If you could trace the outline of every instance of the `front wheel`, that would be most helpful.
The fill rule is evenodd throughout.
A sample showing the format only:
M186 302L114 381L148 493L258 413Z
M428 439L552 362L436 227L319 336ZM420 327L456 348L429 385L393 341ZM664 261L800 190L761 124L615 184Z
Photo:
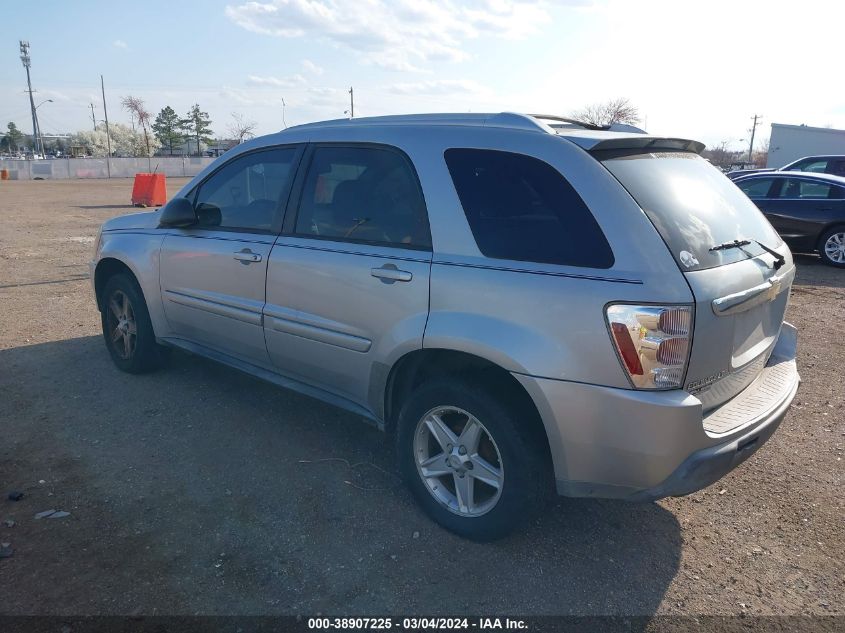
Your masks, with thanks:
M821 237L819 251L822 261L829 265L837 267L845 267L845 227L840 226L832 228Z
M167 357L167 349L157 344L145 301L137 282L126 274L118 274L107 280L103 293L101 319L104 338L107 348L114 363L121 370L130 373L145 373L158 368Z
M437 381L423 384L410 397L400 411L397 432L397 448L399 465L406 482L425 511L438 523L461 536L478 541L489 541L506 535L539 506L542 498L544 466L545 462L541 448L527 428L531 420L478 386L456 381Z

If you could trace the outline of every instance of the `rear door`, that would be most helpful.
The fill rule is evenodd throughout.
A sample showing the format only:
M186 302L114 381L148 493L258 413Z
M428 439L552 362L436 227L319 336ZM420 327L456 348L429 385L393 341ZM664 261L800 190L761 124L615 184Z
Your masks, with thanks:
M831 223L836 221L837 217L841 218L841 207L842 189L831 183L816 179L797 176L779 179L779 187L773 188L771 196L762 202L761 208L781 235L785 239L798 251L811 251L816 249L821 232Z
M333 145L313 145L306 156L297 196L296 213L287 214L285 229L272 252L268 269L265 334L271 361L283 373L371 408L369 386L384 379L391 363L404 352L421 348L429 301L429 280L432 255L426 208L416 173L409 159L395 148L371 145Z
M761 371L780 331L794 270L789 250L757 207L730 181L698 155L688 152L653 152L605 157L603 163L628 190L648 216L672 252L695 297L695 325L685 386L702 400L705 410L719 405L735 395L751 382ZM784 263L780 265L756 240L783 255ZM728 246L733 240L749 241L739 247Z
M267 265L271 250L281 226L281 210L287 199L291 179L301 152L299 147L279 147L238 156L224 164L200 184L192 196L199 219L198 225L167 235L161 248L160 283L165 313L170 326L176 336L254 363L269 365L262 325Z

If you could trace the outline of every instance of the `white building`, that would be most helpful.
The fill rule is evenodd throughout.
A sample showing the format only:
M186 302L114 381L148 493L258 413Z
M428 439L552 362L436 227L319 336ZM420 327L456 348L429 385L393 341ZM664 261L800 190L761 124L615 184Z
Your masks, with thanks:
M845 155L845 130L826 128L813 127L802 125L791 125L772 123L771 128L771 134L767 162L767 167L778 168L802 157L813 155L840 154Z

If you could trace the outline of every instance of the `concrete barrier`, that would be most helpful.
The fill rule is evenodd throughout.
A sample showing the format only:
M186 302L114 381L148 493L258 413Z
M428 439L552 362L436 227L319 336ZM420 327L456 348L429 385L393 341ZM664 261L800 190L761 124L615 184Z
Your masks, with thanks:
M8 170L8 178L12 180L52 179L121 178L129 178L140 172L153 172L172 177L192 177L217 159L209 157L154 157L149 159L145 158L67 158L36 160L0 160L0 169Z

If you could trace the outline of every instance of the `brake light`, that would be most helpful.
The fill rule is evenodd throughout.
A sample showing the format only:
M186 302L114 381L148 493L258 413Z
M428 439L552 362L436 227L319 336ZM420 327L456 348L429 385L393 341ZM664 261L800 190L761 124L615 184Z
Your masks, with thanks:
M640 389L661 389L678 388L682 386L689 356L692 310L690 306L641 306L621 304L611 304L605 311L611 335L622 365L634 387Z

